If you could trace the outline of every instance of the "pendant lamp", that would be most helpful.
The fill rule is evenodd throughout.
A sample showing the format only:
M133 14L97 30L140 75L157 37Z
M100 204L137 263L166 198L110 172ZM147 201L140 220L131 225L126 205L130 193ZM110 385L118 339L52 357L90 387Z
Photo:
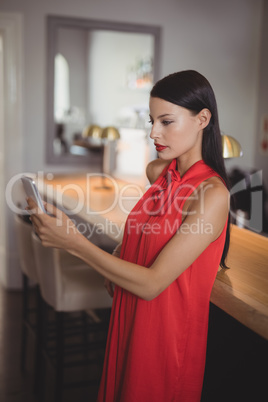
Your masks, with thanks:
M223 158L227 159L228 158L232 158L241 157L243 154L243 152L240 144L236 139L231 136L223 134L222 137L222 144L223 154Z

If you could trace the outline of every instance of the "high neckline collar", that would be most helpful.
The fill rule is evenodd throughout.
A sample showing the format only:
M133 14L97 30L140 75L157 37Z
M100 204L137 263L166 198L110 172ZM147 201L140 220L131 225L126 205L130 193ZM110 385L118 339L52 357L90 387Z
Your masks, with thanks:
M203 160L201 159L196 162L187 169L185 173L181 176L178 170L177 169L177 159L173 159L169 166L167 170L168 172L172 172L176 179L179 181L183 180L184 181L190 176L191 176L198 166L199 167L205 164Z

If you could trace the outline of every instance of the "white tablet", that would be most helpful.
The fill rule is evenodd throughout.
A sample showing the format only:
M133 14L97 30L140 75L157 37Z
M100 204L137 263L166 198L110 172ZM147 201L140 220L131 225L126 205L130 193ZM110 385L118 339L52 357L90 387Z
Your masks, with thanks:
M25 192L27 196L28 197L32 198L41 210L45 213L47 213L47 212L44 207L40 194L34 181L32 178L26 176L22 176L21 178Z

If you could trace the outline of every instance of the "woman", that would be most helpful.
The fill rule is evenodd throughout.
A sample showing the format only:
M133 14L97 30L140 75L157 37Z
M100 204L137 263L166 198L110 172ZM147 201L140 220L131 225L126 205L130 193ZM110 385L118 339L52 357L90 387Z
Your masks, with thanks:
M152 185L131 212L127 220L119 258L108 254L92 244L75 229L67 235L67 217L63 216L61 226L57 225L57 219L43 214L32 214L32 221L44 245L62 248L81 258L105 277L107 289L113 294L112 283L116 284L103 372L98 398L98 402L151 402L170 401L193 402L200 401L205 363L210 292L220 263L224 268L229 242L228 214L229 210L229 193L227 187L227 179L222 156L221 141L215 96L209 82L200 74L191 69L170 75L157 82L151 91L150 104L151 137L154 142L159 158L148 165L147 174ZM57 216L57 210L49 205L50 212ZM35 204L29 199L29 207L34 208Z

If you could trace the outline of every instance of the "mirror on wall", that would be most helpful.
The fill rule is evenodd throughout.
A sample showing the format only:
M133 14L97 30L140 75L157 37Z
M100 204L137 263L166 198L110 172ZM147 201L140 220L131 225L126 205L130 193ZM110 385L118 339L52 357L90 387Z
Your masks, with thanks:
M48 16L47 21L48 55L47 129L47 162L55 164L84 164L93 166L99 164L100 154L100 147L92 145L88 147L80 147L87 127L94 125L102 127L112 126L125 129L145 129L148 121L148 109L149 93L153 83L159 79L160 37L160 27L132 24L52 16Z

